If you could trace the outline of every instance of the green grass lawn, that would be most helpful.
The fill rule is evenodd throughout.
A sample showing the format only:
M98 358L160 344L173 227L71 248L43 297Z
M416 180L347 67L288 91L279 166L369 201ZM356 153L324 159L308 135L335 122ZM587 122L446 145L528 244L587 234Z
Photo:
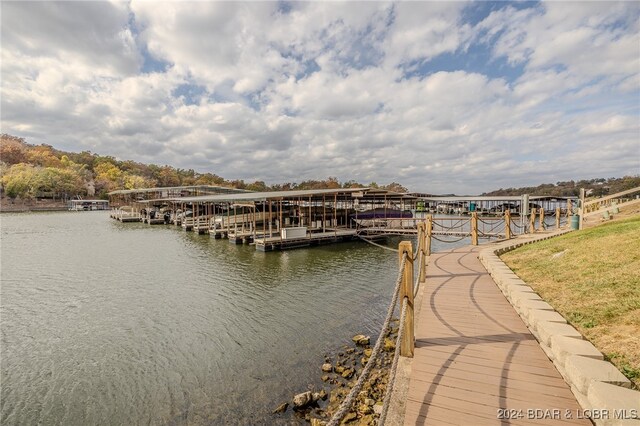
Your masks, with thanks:
M631 218L572 233L519 248L502 256L503 261L522 279L561 314L631 380L640 388L640 215Z

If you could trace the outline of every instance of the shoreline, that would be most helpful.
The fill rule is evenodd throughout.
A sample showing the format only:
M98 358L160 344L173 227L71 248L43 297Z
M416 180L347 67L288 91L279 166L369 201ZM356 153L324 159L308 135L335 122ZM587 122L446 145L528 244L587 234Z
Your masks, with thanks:
M282 402L273 412L275 416L292 409L294 416L309 423L313 426L322 426L327 424L357 380L368 361L372 351L372 342L369 336L356 335L350 345L343 345L333 355L325 354L323 364L319 369L319 373L324 384L321 388L293 395L291 401ZM363 388L341 423L352 423L365 426L372 426L376 424L380 414L387 386L387 382L394 354L398 328L398 318L393 318L391 327L384 337L384 346L381 357L377 362Z
M17 213L40 212L50 212L71 211L66 207L34 207L24 206L26 207L12 208L8 209L0 208L0 214L5 213Z

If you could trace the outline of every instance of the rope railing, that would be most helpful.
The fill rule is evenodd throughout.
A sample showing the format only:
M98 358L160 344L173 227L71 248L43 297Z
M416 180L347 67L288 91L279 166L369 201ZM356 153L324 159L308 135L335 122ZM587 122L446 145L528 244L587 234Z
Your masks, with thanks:
M326 426L337 426L348 412L355 399L364 385L379 356L381 353L382 343L389 327L402 286L405 280L405 269L409 256L405 251L401 259L400 266L391 302L388 309L383 326L370 356L356 383L341 404Z
M388 411L390 404L396 377L397 367L400 356L400 350L402 339L404 338L407 309L408 303L406 297L402 303L402 307L400 317L400 322L394 355L390 370L389 377L387 381L387 387L385 393L382 409L378 423L378 425L383 425L385 424Z
M327 425L332 426L338 425L350 409L368 379L373 368L378 363L382 353L383 342L388 333L393 314L399 299L401 299L400 321L393 362L391 368L383 405L382 422L386 417L395 379L397 363L399 356L413 357L414 344L413 315L413 300L419 289L420 282L424 280L426 265L426 259L430 254L430 241L432 222L430 218L425 222L418 224L418 239L415 252L410 241L401 241L398 247L399 259L399 269L392 296L385 319L370 357L356 382L331 418ZM414 262L418 260L417 279L414 275Z
M512 220L508 210L502 218L491 220L478 220L477 212L473 212L469 220L457 219L453 226L445 227L440 220L428 215L425 220L417 224L418 235L416 248L413 252L411 241L401 241L397 250L375 243L367 238L361 237L364 241L383 248L399 252L399 270L386 316L371 354L356 382L329 421L327 426L337 426L348 413L369 377L375 365L379 364L384 341L389 332L390 324L399 299L400 301L400 320L393 359L387 381L387 387L378 424L385 425L397 374L397 365L401 356L412 357L415 343L414 332L414 299L417 295L421 284L425 279L427 260L431 253L431 240L446 242L460 241L468 237L472 237L472 244L478 244L478 237L490 237L498 235L496 231L502 227L507 238L511 238L511 227L522 230L526 225L519 225ZM433 234L445 229L463 229L463 236L455 240L444 240ZM540 223L544 223L544 212L533 210L529 223L535 223L536 214L540 214ZM556 227L561 221L560 213L556 209ZM414 276L414 264L417 259L417 276ZM478 228L479 223L484 227Z

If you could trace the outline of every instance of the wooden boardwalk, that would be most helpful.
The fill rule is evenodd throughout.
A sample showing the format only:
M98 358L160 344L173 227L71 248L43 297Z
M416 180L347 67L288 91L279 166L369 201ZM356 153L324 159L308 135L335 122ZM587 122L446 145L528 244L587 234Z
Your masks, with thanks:
M426 271L427 277L421 300L417 299L419 315L416 319L416 344L406 404L405 425L421 424L435 425L444 424L473 425L490 424L580 424L591 425L590 421L581 417L580 407L570 389L477 258L478 248L465 247L457 250L432 255Z

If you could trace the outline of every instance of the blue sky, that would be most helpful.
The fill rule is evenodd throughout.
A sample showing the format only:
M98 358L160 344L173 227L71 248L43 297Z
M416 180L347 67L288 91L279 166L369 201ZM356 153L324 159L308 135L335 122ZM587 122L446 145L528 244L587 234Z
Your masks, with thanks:
M291 182L335 176L342 181L401 182L416 192L477 193L499 188L595 177L609 177L640 173L640 3L629 2L166 2L2 2L2 131L67 150L86 150L120 158L212 172L230 179L263 180L269 183Z

